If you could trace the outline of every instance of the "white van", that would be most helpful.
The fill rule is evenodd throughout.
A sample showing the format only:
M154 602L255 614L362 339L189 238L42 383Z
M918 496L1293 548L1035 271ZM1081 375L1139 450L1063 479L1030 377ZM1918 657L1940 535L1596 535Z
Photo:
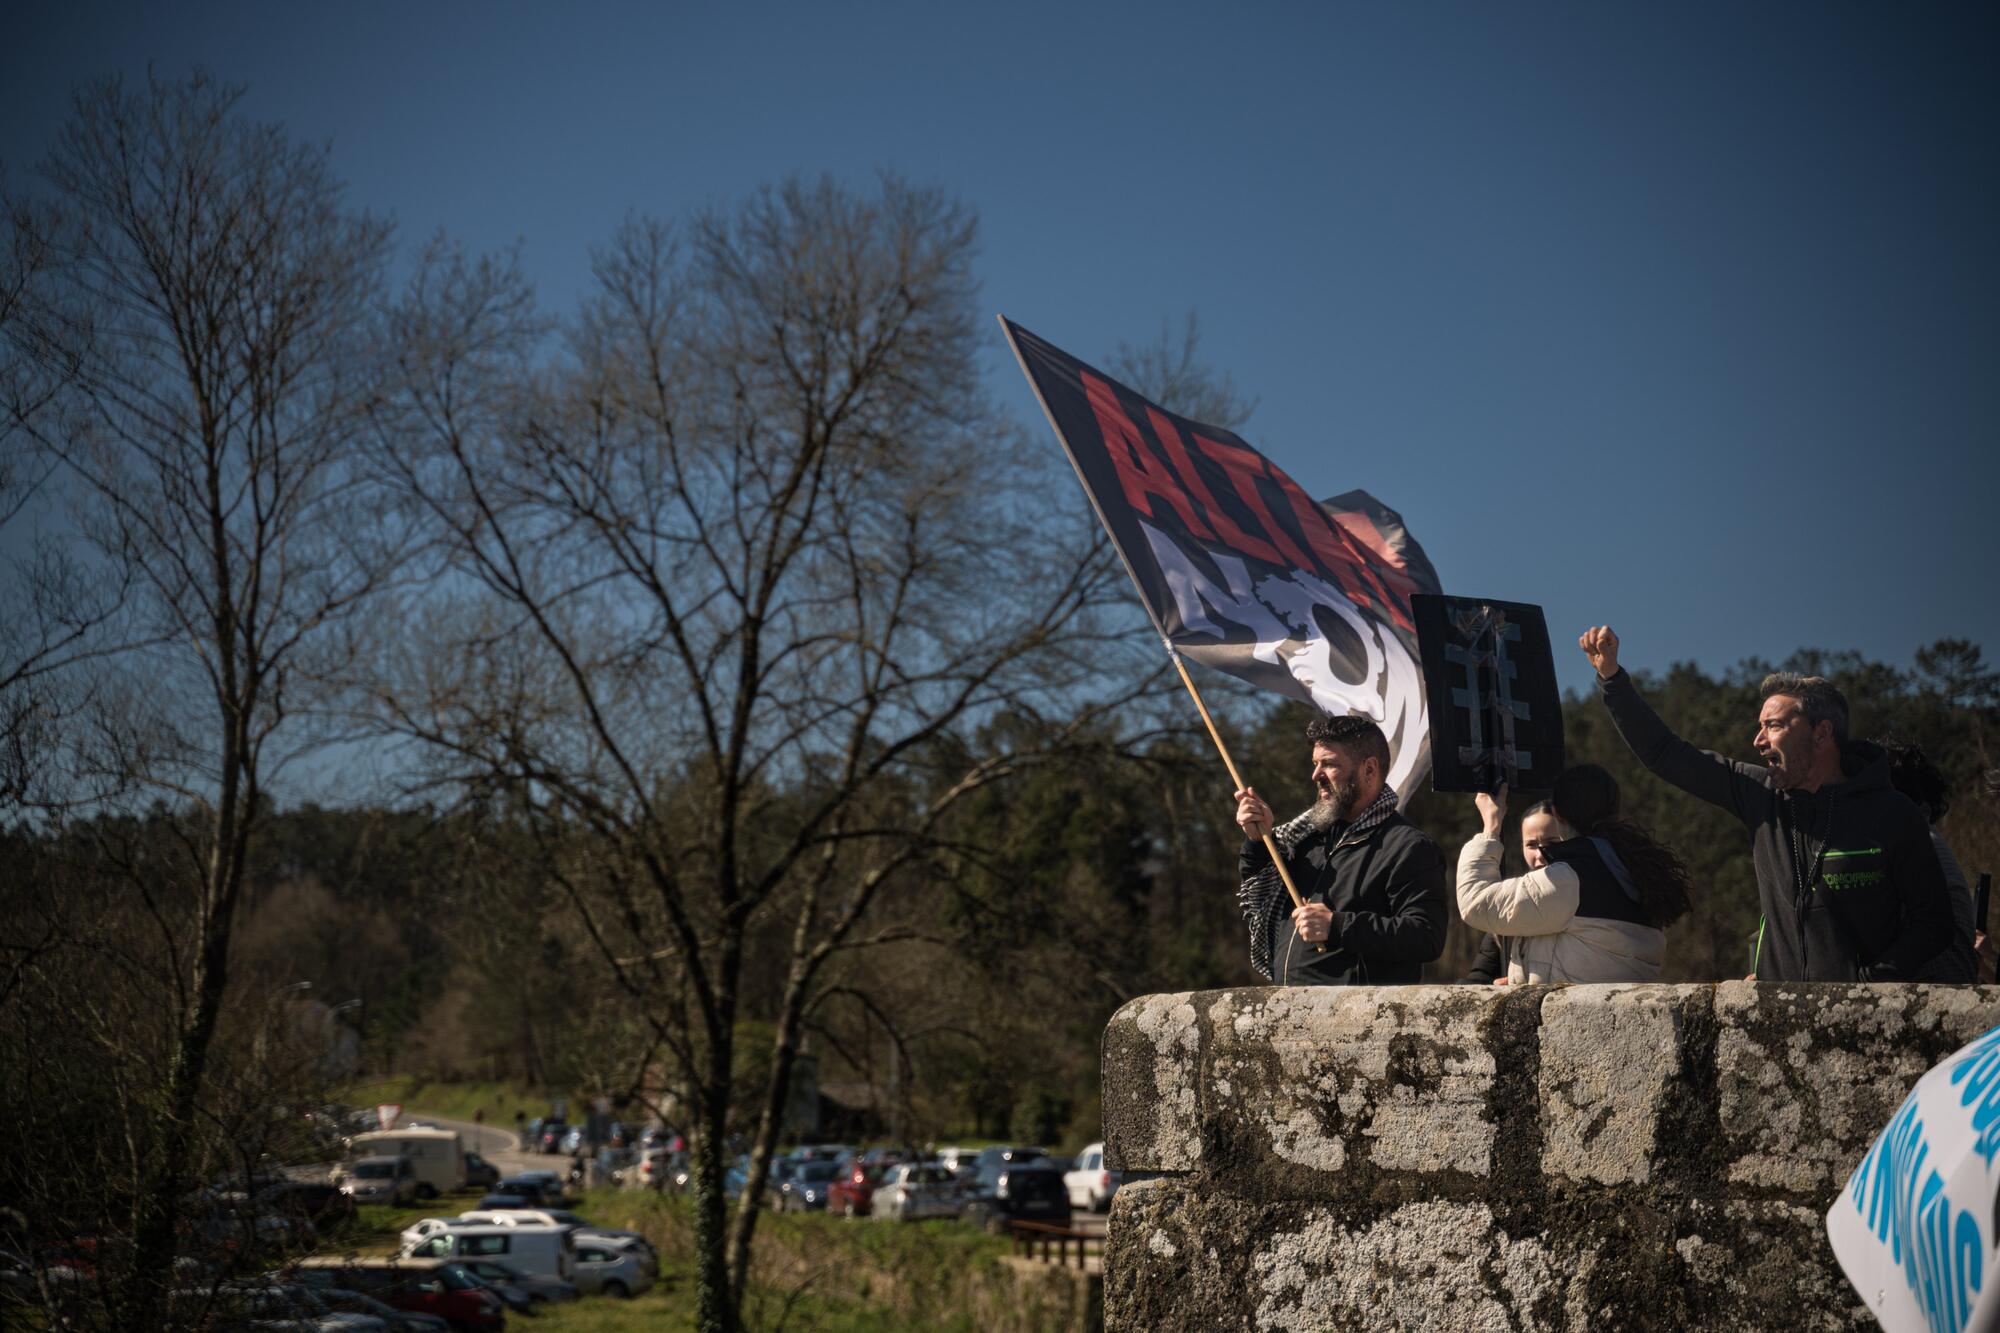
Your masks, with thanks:
M419 1197L426 1199L465 1188L464 1151L461 1136L455 1131L427 1128L404 1128L355 1135L350 1142L349 1155L355 1158L378 1155L403 1157L409 1161L418 1186Z
M559 1210L510 1209L466 1212L448 1225L455 1228L470 1224L501 1226L549 1225L569 1228L575 1231L577 1240L608 1243L619 1249L640 1249L653 1266L657 1269L657 1250L641 1232L595 1226L571 1211ZM407 1231L403 1234L407 1240L411 1233Z
M405 1257L433 1259L480 1258L503 1262L528 1275L570 1281L574 1260L573 1228L559 1226L470 1224L454 1225L404 1249Z

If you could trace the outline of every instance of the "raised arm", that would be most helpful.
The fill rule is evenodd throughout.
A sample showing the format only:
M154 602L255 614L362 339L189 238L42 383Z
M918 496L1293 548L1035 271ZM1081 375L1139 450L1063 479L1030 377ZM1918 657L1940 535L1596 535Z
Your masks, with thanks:
M1674 733L1645 702L1618 661L1619 637L1608 626L1589 628L1578 641L1596 671L1600 694L1619 733L1645 767L1658 776L1698 798L1724 808L1747 823L1759 818L1768 795L1764 770L1694 746Z
M1459 914L1470 928L1513 937L1559 933L1573 919L1579 902L1580 882L1574 869L1560 863L1533 870L1515 879L1500 879L1504 847L1500 837L1506 808L1504 785L1496 795L1478 794L1475 798L1483 829L1466 843L1459 858L1456 892Z
M1510 879L1499 878L1504 846L1498 837L1481 833L1470 838L1459 855L1456 900L1460 916L1469 928L1511 937L1546 935L1560 932L1573 920L1579 901L1580 883L1573 868L1559 863Z

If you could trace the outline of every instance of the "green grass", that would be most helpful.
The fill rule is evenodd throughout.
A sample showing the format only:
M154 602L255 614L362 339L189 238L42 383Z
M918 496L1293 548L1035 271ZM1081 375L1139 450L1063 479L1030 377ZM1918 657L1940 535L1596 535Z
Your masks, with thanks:
M692 1270L676 1265L662 1264L661 1283L642 1296L624 1301L593 1297L559 1306L545 1306L534 1326L537 1333L692 1333L696 1328L696 1294ZM908 1333L933 1333L941 1328L939 1324L910 1322L882 1308L812 1291L789 1292L754 1285L746 1295L743 1326L758 1333ZM942 1325L944 1333L971 1333L970 1322Z
M918 1333L922 1330L974 1333L970 1316L942 1313L953 1308L953 1293L968 1274L991 1269L1011 1248L1007 1242L953 1221L902 1224L850 1221L817 1213L800 1215L767 1214L760 1220L757 1245L762 1282L753 1282L745 1300L744 1325L757 1333ZM660 1284L644 1295L626 1302L601 1297L549 1308L533 1324L538 1333L681 1333L695 1329L696 1295L691 1256L692 1209L688 1199L646 1192L603 1189L584 1194L575 1210L601 1225L641 1230L661 1252ZM400 1230L424 1216L451 1216L469 1205L469 1196L454 1196L411 1207L360 1206L354 1224L322 1246L322 1253L388 1253L397 1246ZM893 1290L892 1302L931 1311L929 1318L900 1313L881 1300Z
M368 1079L348 1086L340 1092L342 1099L356 1106L372 1106L382 1103L398 1103L404 1108L404 1118L426 1114L462 1121L473 1121L475 1112L483 1110L485 1125L512 1129L517 1111L530 1118L548 1115L555 1094L518 1084L501 1082L435 1082L412 1076L398 1075ZM580 1099L570 1097L572 1114L579 1114Z

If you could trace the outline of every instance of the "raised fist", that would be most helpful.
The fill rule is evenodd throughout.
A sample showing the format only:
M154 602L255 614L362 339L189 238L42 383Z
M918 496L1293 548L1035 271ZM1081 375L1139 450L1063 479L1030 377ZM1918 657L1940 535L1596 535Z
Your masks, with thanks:
M1615 675L1619 669L1618 656L1619 638L1609 626L1588 628L1579 638L1579 645L1591 662L1599 677L1607 680Z

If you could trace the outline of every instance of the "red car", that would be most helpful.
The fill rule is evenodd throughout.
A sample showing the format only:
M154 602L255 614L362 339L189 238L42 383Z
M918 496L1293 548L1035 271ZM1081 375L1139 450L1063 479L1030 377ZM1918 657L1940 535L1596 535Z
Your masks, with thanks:
M875 1190L890 1168L904 1160L900 1155L870 1156L857 1161L828 1186L826 1205L828 1213L851 1218L865 1218L871 1216L872 1201Z
M437 1316L464 1333L499 1333L506 1321L501 1299L453 1261L414 1258L374 1259L351 1256L344 1258L319 1258L303 1260L287 1273L288 1281L314 1289L331 1287L365 1293L399 1310Z

